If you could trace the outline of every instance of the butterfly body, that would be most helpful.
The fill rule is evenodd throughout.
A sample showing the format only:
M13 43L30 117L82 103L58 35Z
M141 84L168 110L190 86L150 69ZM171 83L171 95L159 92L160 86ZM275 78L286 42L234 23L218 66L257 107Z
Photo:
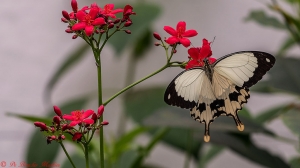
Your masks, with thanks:
M265 52L253 51L242 51L240 52L233 53L219 59L213 64L209 63L208 59L204 59L204 66L192 68L182 72L174 78L166 90L164 97L165 102L170 105L176 106L190 110L190 114L193 119L205 124L204 139L207 143L210 139L209 132L209 124L214 121L215 118L221 115L225 115L233 117L238 129L243 132L244 126L238 117L237 112L242 109L243 104L245 104L250 97L249 91L249 87L257 83L263 76L275 63L275 57Z

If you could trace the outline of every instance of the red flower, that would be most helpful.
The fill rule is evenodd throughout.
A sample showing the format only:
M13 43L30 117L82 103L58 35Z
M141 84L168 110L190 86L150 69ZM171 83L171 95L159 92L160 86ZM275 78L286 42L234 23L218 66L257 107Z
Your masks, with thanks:
M166 40L166 44L167 43L171 45L178 43L180 43L184 46L186 47L190 46L190 40L185 37L192 37L197 35L198 34L196 30L190 29L192 30L186 30L186 23L183 21L179 21L177 25L176 30L169 26L164 26L164 30L171 35L173 36L171 37L170 37Z
M83 122L87 124L93 124L94 122L94 120L92 119L86 119L90 116L95 112L92 110L88 110L84 112L83 110L81 111L78 110L76 111L71 112L71 115L64 115L63 118L67 120L71 120L72 122L68 125L72 127L78 124Z
M127 5L124 7L123 14L123 19L122 20L123 22L127 20L131 21L130 16L131 15L135 15L136 13L132 11L133 9L133 7L129 5Z
M78 140L80 140L81 136L82 138L82 133L78 132L77 132L73 135L72 139L73 141Z
M104 14L102 15L113 18L116 18L115 14L122 12L123 12L123 9L117 9L113 10L114 8L114 4L106 4L103 9L104 10L100 10L100 14Z
M211 64L212 64L217 60L214 58L209 58L212 54L211 47L210 48L210 43L205 39L203 39L203 43L202 47L196 48L190 48L188 51L189 55L191 58L191 59L187 64L185 68L188 69L195 67L203 67L204 65L204 59L206 58L208 58L209 62Z
M48 131L48 128L46 124L42 122L34 122L34 124L36 127L40 127L41 129L41 131Z
M78 20L79 20L79 23L74 24L72 28L72 30L80 30L85 29L85 31L86 35L90 36L94 31L94 26L101 25L105 24L105 20L104 19L100 17L101 18L96 18L98 13L98 9L96 8L91 8L88 14L86 13L82 10L78 11L76 15Z

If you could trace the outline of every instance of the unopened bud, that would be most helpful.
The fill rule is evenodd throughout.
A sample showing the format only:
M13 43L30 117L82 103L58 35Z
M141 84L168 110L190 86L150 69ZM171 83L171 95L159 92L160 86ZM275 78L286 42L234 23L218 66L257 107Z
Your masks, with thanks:
M92 118L94 121L94 123L96 123L98 118L96 114L94 113L92 114Z
M125 30L125 33L130 34L131 34L131 31L129 30Z
M122 20L118 18L118 20L117 18L114 22L114 24L120 23L119 22Z
M61 18L61 21L65 23L68 23L68 20L64 18Z
M65 135L61 135L59 138L62 140L65 140L66 136L65 138Z
M132 25L132 22L131 21L127 21L126 23L125 21L124 27L128 27Z
M73 129L73 127L67 124L63 124L62 129L62 131L69 130L69 129Z
M101 122L101 125L108 125L110 123L108 121L105 121Z
M61 118L58 116L54 116L53 118L53 122L59 125L60 123Z
M160 43L156 42L153 44L156 46L160 46Z
M34 125L37 127L41 128L41 131L48 131L48 128L46 124L42 122L34 122Z
M51 137L52 140L55 140L56 138L55 134L54 136L53 134Z
M62 118L62 113L59 107L57 106L53 106L54 111L58 116Z
M114 27L114 23L109 23L108 28L110 29Z
M78 36L79 35L74 35L73 34L72 39L76 39Z
M63 10L62 13L63 17L68 20L70 20L70 17L67 11Z
M72 0L71 2L71 6L74 12L77 12L78 8L78 5L76 0Z
M100 117L101 117L104 111L104 105L100 105L102 106L99 106L97 116Z
M106 32L105 30L101 29L99 32L102 34Z
M155 32L153 34L154 38L158 39L156 40L161 40L161 38L159 34Z
M66 29L65 32L68 33L72 33L74 32L70 29Z
M112 20L108 20L107 23L109 24L114 22Z
M178 52L177 51L176 49L172 49L174 50L172 51L174 54Z

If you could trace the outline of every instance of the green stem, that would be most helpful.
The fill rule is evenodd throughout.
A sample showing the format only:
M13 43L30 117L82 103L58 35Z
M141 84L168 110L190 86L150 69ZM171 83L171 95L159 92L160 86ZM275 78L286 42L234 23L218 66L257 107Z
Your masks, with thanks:
M89 145L86 143L84 143L85 159L86 163L86 168L89 168Z
M169 63L167 63L167 64L158 70L147 76L143 78L138 81L136 81L136 82L129 85L123 89L118 92L110 98L105 102L104 101L103 105L106 105L115 98L119 95L121 94L132 87L138 84L151 77L157 74L165 69L169 67Z
M72 164L73 168L77 168L76 167L69 155L64 146L62 142L59 142L61 146L63 149L63 150L65 153L67 157L71 164Z
M102 105L102 87L101 70L101 61L100 56L98 57L99 59L97 63L98 64L97 66L98 82L98 106ZM104 138L103 131L103 127L100 127L100 133L99 131L100 136L99 140L100 150L100 168L104 168L104 144L103 142ZM104 115L103 114L100 118L100 124L103 120Z

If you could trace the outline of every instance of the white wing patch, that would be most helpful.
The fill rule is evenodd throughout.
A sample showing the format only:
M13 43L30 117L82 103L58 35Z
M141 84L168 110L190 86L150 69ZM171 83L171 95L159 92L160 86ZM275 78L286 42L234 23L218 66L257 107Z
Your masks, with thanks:
M240 87L242 87L244 83L248 81L254 74L256 67L258 67L258 63L257 58L253 55L255 54L248 52L250 53L241 53L233 55L222 60L215 65L214 70L216 72L230 80L236 85Z

